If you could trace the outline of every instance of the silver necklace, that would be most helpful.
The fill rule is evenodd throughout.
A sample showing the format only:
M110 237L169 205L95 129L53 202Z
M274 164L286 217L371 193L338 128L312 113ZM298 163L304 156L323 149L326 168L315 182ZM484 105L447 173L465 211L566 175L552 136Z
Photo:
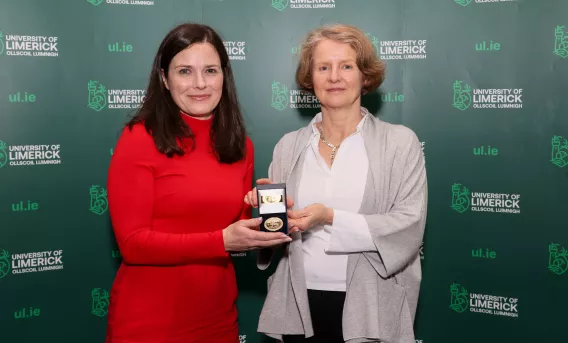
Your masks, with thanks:
M330 166L333 164L337 149L340 147L340 144L336 146L336 145L330 143L324 138L323 134L323 130L320 128L319 127L320 135L320 139L327 145L332 149L330 160Z

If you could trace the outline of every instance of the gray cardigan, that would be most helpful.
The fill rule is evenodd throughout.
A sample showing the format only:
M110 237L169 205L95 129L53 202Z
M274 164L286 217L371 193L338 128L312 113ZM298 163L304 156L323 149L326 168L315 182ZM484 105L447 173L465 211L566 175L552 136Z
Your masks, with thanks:
M346 298L343 313L343 333L345 341L351 343L375 342L394 343L415 343L413 326L421 280L421 268L419 254L424 232L427 208L427 182L424 159L420 143L414 131L401 125L390 124L375 118L362 106L361 112L369 115L362 128L362 133L369 160L369 170L362 203L359 213L364 215L377 250L350 253L348 258ZM283 245L283 253L275 272L268 280L268 292L259 320L258 331L276 339L281 339L284 334L304 334L307 338L314 335L311 321L304 270L301 233L294 233L292 242ZM305 149L313 130L308 126L287 134L277 143L269 169L269 178L274 182L286 182L288 195L297 203L297 189L300 181ZM269 265L274 251L270 248L258 251L258 268L265 270Z

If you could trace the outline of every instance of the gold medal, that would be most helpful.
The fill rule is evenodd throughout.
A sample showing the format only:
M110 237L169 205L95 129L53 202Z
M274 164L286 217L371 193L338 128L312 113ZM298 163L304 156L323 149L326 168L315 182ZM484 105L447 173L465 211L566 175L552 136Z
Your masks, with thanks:
M282 195L269 195L265 196L261 196L261 203L278 203L282 201Z
M276 217L272 217L266 220L265 219L264 226L265 228L270 231L277 231L283 227L283 222L280 218Z

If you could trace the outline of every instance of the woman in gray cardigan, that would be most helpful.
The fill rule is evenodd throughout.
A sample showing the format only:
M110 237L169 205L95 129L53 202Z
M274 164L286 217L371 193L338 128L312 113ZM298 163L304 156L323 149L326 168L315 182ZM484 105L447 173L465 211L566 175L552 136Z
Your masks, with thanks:
M372 44L363 32L352 26L334 25L320 28L311 32L302 46L296 80L301 87L314 93L321 103L322 110L305 128L286 134L276 145L269 171L269 179L258 180L258 184L274 182L287 184L290 229L292 242L283 244L283 252L275 272L268 280L268 292L259 321L258 331L285 342L351 342L415 343L413 327L421 279L419 253L425 226L427 202L427 183L424 158L419 140L413 131L401 125L389 124L373 117L361 104L361 94L375 90L384 80L384 65L375 55ZM259 269L268 268L274 250L259 250ZM257 207L256 189L245 196L245 202Z

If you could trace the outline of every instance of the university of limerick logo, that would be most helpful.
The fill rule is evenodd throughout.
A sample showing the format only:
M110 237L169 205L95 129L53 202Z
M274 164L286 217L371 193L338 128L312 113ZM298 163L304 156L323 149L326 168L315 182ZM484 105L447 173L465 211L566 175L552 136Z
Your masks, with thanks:
M568 32L564 31L565 26L557 26L555 30L555 38L554 53L562 58L567 58L568 56Z
M288 96L288 87L285 85L275 81L272 84L272 95L271 106L276 109L281 111L285 109L288 105L289 101Z
M453 102L452 106L459 109L463 111L470 107L472 100L472 90L470 86L461 81L456 80L453 85Z
M548 269L557 275L561 275L565 273L568 269L568 250L558 244L553 243L549 245L549 262Z
M373 35L369 33L365 33L368 38L370 39L372 44L375 49L376 55L379 56L380 54L379 42L378 38L377 38Z
M5 49L3 38L3 34L0 30L0 56L4 51L4 47Z
M98 288L92 289L92 309L91 313L97 316L101 317L105 316L108 312L109 298L109 294L106 290Z
M451 296L450 305L449 307L456 312L461 313L467 310L469 305L468 300L469 295L468 290L458 284L454 283L450 286Z
M451 208L455 210L460 213L465 212L469 208L470 204L469 190L463 185L455 182L452 186L452 203Z
M469 5L472 1L473 0L454 0L454 2L460 5L465 6Z
M101 85L99 82L90 80L88 84L88 90L89 94L88 99L88 107L96 111L100 111L107 105L106 94L106 90L105 86Z
M5 142L1 141L0 142L0 168L2 167L7 163L8 159L8 154L6 150L7 146Z
M100 215L106 212L108 208L108 204L107 193L105 189L99 186L95 185L90 188L90 206L89 210L94 213Z
M9 252L3 249L0 249L0 278L2 278L9 274L11 267L10 260L10 256Z
M560 136L553 136L552 141L552 157L551 162L559 167L563 167L568 166L568 140ZM0 167L2 164L0 156ZM1 144L0 147L1 150Z
M100 5L103 1L104 0L88 0L86 1L96 6Z
M281 11L288 7L289 1L290 0L272 0L272 7L278 10L279 11Z

